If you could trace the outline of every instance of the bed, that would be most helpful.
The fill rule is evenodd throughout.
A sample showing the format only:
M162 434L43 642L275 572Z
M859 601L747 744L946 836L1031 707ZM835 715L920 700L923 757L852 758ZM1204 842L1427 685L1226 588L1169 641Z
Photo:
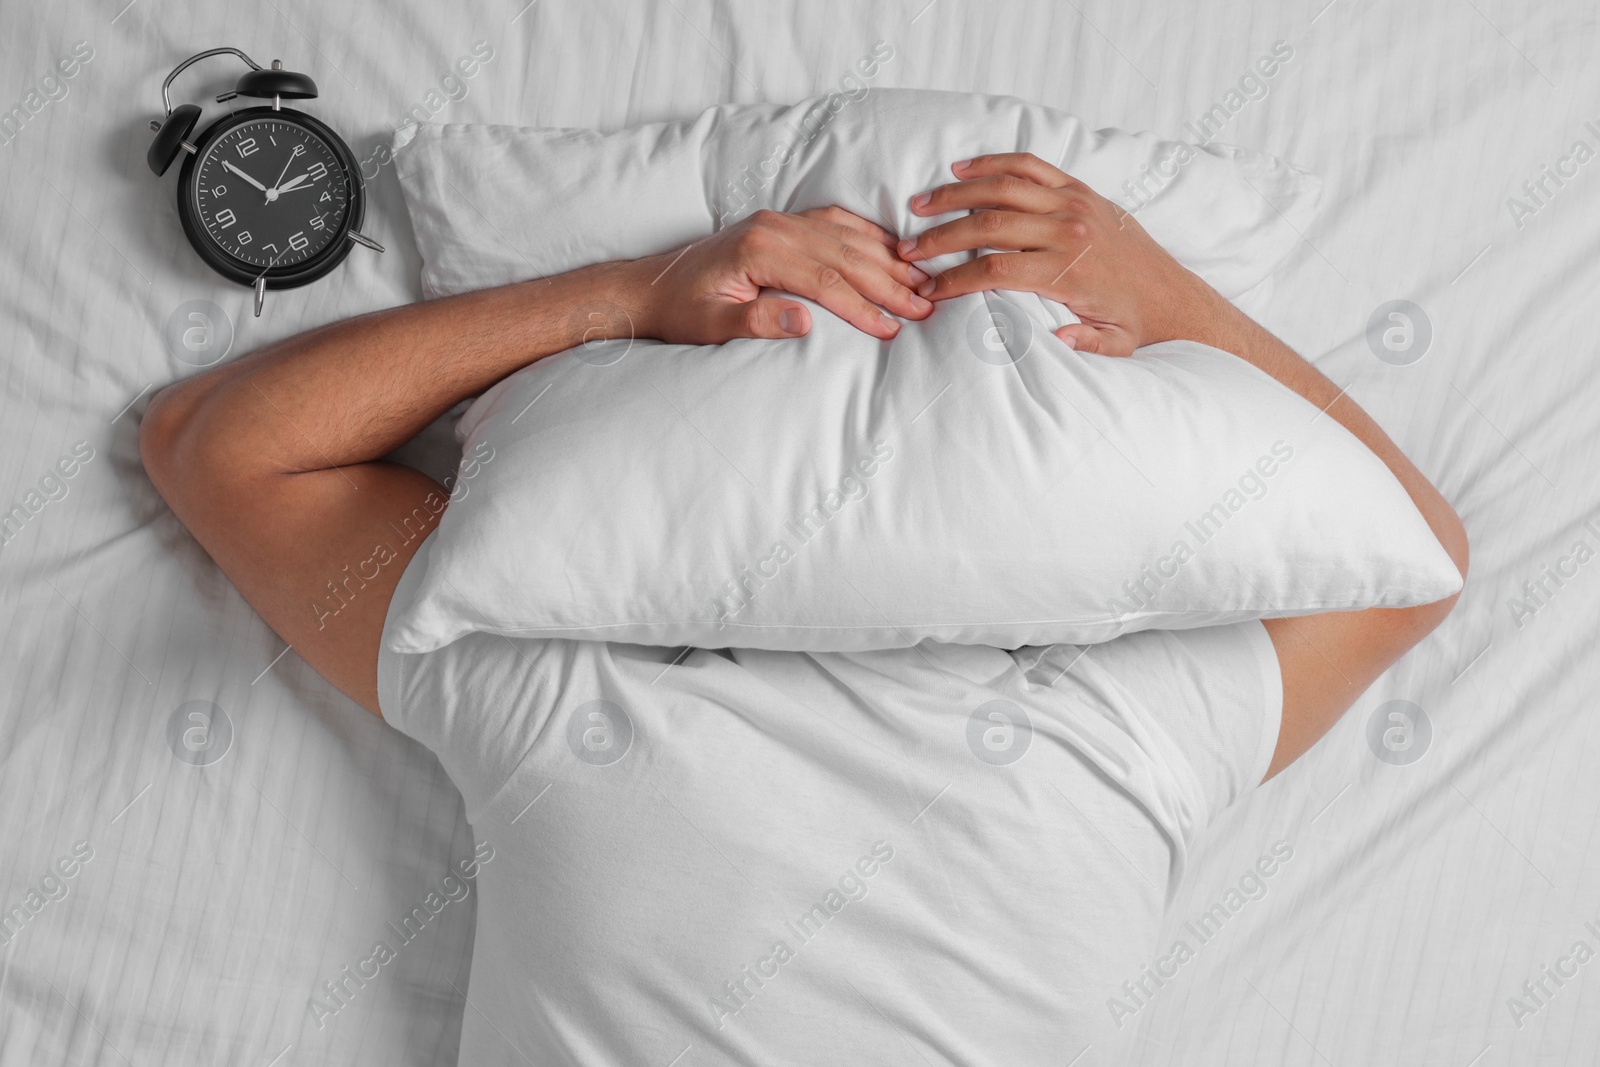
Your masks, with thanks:
M1163 942L1189 939L1196 951L1171 977L1131 975L1114 1059L1133 1064L1579 1063L1600 1058L1600 858L1590 846L1600 828L1600 737L1591 713L1600 663L1600 378L1592 373L1600 282L1600 15L1583 0L1529 6L1506 0L1202 0L1198 3L909 0L894 3L508 0L472 5L72 0L5 8L0 108L12 109L68 56L76 73L0 133L0 509L35 496L0 548L0 914L0 1035L0 1064L453 1064L471 958L472 897L436 912L379 978L350 993L339 977L473 850L458 796L432 756L331 690L259 620L168 512L140 471L136 426L154 390L204 361L178 344L198 300L222 309L234 354L335 318L418 299L418 261L393 168L374 163L366 230L389 250L356 253L329 280L268 297L265 313L203 266L180 235L171 186L143 165L162 78L184 56L225 43L312 74L322 93L310 106L366 160L406 119L604 127L687 116L720 101L792 100L830 89L880 40L894 49L872 84L1016 94L1124 128L1250 145L1322 175L1325 207L1293 258L1248 309L1348 389L1456 504L1473 539L1473 573L1456 614L1368 693L1317 749L1214 825L1173 906ZM441 477L455 464L447 421L406 450L407 459ZM181 77L173 100L208 100L238 75L223 63ZM1238 890L1258 856L1292 853L1260 892ZM1271 80L1244 80L1273 48L1290 53ZM471 79L451 75L458 58L487 52Z

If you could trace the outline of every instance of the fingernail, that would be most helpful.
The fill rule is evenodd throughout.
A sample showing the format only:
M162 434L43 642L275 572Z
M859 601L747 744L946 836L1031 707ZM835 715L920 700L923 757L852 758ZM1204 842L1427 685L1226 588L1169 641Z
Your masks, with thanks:
M894 331L898 331L900 326L899 322L894 318L886 313L880 312L880 320L882 325L887 329Z
M952 169L956 171L964 170L972 165L973 159L963 159L952 164Z
M931 192L922 192L913 197L911 202L913 207L918 208L925 208L931 201Z
M932 303L920 296L913 296L910 302L915 309L920 312L925 312L932 309Z
M935 287L935 283L931 278L917 287L917 292L924 297L930 296Z
M779 327L785 334L796 335L801 331L801 319L798 309L790 307L783 310L779 317Z
M917 243L915 238L908 238L901 241L897 247L899 255L903 257L910 255L916 250Z
M914 266L910 266L908 271L909 275L912 280L913 285L919 285L928 279L929 275L922 270Z

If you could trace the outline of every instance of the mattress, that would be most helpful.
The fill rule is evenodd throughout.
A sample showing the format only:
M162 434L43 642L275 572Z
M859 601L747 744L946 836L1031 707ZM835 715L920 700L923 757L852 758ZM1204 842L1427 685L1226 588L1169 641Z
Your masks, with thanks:
M476 4L148 1L5 3L0 12L0 110L0 185L0 509L27 504L0 548L0 914L23 914L0 933L0 1064L452 1064L470 964L473 897L444 908L354 995L328 991L473 848L459 798L432 756L331 690L258 619L161 503L137 461L137 422L153 391L227 351L236 354L314 325L419 298L418 262L393 169L374 153L406 119L602 127L688 116L718 101L793 100L836 87L878 40L894 48L872 84L1017 94L1110 125L1261 148L1323 176L1326 206L1295 255L1248 309L1348 389L1458 506L1473 540L1473 572L1456 614L1377 684L1316 749L1213 826L1174 904L1163 942L1189 941L1188 959L1129 975L1115 1056L1133 1064L1568 1063L1600 1059L1600 873L1595 689L1600 665L1600 383L1593 371L1600 315L1600 74L1596 9L1585 0L1529 5L1510 0L1082 2L609 0L514 0ZM222 44L311 73L322 94L305 107L343 133L371 174L367 232L385 244L310 287L272 294L256 319L247 292L211 275L181 237L172 185L143 164L164 76L184 56ZM173 100L210 101L240 70L218 59L180 76ZM447 421L403 453L438 476L454 466ZM1273 849L1293 854L1259 890L1244 876ZM1252 72L1274 48L1292 53L1269 80ZM212 331L204 354L181 343L194 327ZM455 62L490 51L469 79Z

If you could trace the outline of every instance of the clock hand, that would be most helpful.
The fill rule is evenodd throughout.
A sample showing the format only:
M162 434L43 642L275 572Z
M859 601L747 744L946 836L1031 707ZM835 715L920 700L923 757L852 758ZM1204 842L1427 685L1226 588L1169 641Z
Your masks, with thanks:
M224 161L223 166L246 181L251 185L265 193L266 187L237 167L230 162Z
M290 164L302 153L303 147L296 145L283 166L273 188L264 190L266 197L266 202L270 203L275 200L280 189L279 185Z
M286 183L278 186L276 190L279 193L288 191L298 187L311 176L309 171L307 173L300 175Z
M298 150L292 151L282 168L278 177L274 184L275 189L279 185L290 164L298 154Z

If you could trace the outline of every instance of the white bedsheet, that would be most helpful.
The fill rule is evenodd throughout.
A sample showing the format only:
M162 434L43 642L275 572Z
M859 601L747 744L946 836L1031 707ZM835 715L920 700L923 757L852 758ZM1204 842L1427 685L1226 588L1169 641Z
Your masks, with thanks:
M55 894L0 951L0 1064L453 1063L470 948L471 903L453 904L320 1030L309 1001L472 850L458 799L432 757L331 691L258 620L156 498L136 460L136 423L154 387L190 371L163 339L169 316L186 300L212 299L232 317L235 353L318 323L415 298L417 263L391 168L372 180L368 230L391 248L381 258L358 249L330 280L270 298L264 318L251 319L247 294L206 271L179 234L171 174L158 182L143 165L163 76L183 56L224 43L313 74L325 95L309 105L366 157L416 103L443 120L612 127L691 114L717 101L789 100L834 88L879 38L896 49L873 84L1014 93L1106 123L1182 137L1281 40L1294 56L1215 133L1314 169L1326 182L1324 215L1256 311L1363 403L1458 505L1474 541L1474 570L1459 611L1368 695L1318 749L1216 827L1175 907L1172 940L1279 840L1295 857L1125 1023L1131 1062L1276 1064L1593 1062L1600 1053L1600 985L1568 955L1579 938L1600 949L1600 858L1590 854L1600 799L1590 707L1600 658L1600 563L1569 554L1600 509L1600 385L1592 372L1600 275L1600 161L1575 163L1574 141L1600 147L1596 14L1588 0L1526 5L1515 0L1092 2L780 2L511 0L479 5L148 0L0 5L0 108L9 109L82 40L94 57L0 149L0 508L22 499L79 440L95 454L0 553L0 909ZM1367 742L1368 717L1397 697L1424 707L1433 727L1427 755L1406 767L1379 761ZM1374 309L1401 298L1427 310L1432 348L1412 366L1381 363L1364 336ZM233 726L229 752L204 768L174 758L168 724L196 699L221 705ZM180 77L173 99L198 101L231 85L238 70L218 60ZM462 99L448 100L444 75L481 40L495 50ZM1578 971L1534 1000L1521 988L1547 966ZM1548 593L1513 610L1524 582L1544 579ZM449 468L446 439L412 453Z

